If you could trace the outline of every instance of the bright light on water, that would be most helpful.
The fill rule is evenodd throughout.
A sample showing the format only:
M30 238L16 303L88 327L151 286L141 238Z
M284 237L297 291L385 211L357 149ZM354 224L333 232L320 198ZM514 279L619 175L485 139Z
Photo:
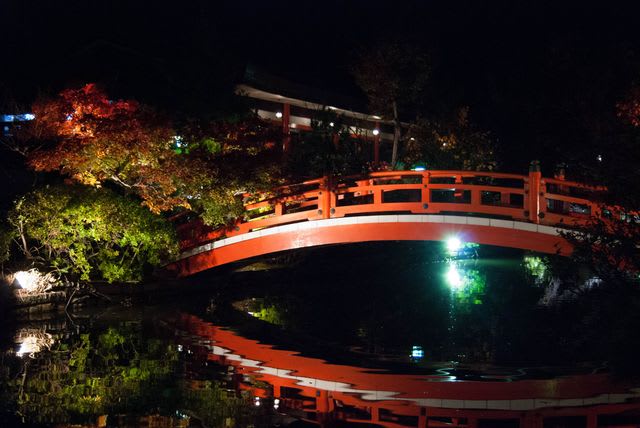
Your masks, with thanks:
M33 357L37 353L45 349L49 349L55 342L51 334L45 332L45 331L37 329L20 329L18 332L14 340L19 345L19 349L16 351L16 355L20 357L28 356Z
M450 264L449 269L446 274L447 283L451 289L457 290L461 288L464 284L463 279L456 265L454 264Z
M424 352L422 346L416 345L415 344L412 348L412 350L411 357L417 359L423 358L424 356Z

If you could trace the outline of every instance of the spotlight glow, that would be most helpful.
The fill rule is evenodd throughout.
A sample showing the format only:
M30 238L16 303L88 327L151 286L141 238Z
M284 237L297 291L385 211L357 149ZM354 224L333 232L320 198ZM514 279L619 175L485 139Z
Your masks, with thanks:
M457 290L461 288L464 284L463 279L460 273L455 265L451 264L446 274L446 279L448 284L452 289Z
M22 290L26 293L39 293L47 291L51 288L55 281L54 277L51 273L45 274L40 273L37 269L31 269L27 271L19 271L14 274L14 279Z
M461 249L463 244L461 240L457 237L454 236L447 239L446 243L447 247L447 250L451 253L456 253Z
M279 112L279 111L275 113L276 118L280 119L280 118L284 117L283 116L282 112Z
M23 357L27 356L33 358L35 354L47 349L51 348L55 341L52 335L43 330L35 329L20 329L15 338L15 342L20 345L18 350L16 352L16 356Z
M375 136L379 135L380 132L379 129L374 129L373 131L373 135Z

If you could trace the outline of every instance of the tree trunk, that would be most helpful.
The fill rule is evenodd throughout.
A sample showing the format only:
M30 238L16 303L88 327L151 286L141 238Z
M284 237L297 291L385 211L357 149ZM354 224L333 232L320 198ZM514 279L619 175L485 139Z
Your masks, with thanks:
M32 258L32 255L29 250L24 231L24 228L22 220L20 220L19 223L18 227L24 254L28 259Z
M391 164L393 170L396 168L398 157L398 151L401 134L401 126L400 121L398 115L397 102L394 100L392 104L393 109L394 133L393 144Z

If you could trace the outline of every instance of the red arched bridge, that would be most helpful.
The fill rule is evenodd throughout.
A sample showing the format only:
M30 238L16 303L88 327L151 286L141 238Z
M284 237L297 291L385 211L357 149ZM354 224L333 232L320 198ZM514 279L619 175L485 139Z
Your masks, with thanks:
M378 172L363 176L334 179L326 177L280 188L268 194L247 195L246 215L233 226L212 230L196 220L178 226L182 252L178 260L168 266L183 277L217 266L275 252L313 246L374 241L429 240L438 241L456 235L461 241L531 250L546 253L570 254L571 246L561 235L562 229L583 226L591 217L599 215L599 203L604 189L556 178L543 178L536 164L527 175L468 171L400 171Z

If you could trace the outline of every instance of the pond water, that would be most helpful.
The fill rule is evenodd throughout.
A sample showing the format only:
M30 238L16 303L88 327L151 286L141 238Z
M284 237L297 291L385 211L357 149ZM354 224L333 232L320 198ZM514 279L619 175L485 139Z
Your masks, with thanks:
M192 278L188 283L210 284L210 292L127 307L94 308L58 317L6 320L0 369L0 426L237 426L534 427L640 427L640 381L635 381L637 310L633 314L629 296L578 287L564 292L555 287L550 264L538 255L490 247L447 248L443 243L386 243L323 248L285 255Z

